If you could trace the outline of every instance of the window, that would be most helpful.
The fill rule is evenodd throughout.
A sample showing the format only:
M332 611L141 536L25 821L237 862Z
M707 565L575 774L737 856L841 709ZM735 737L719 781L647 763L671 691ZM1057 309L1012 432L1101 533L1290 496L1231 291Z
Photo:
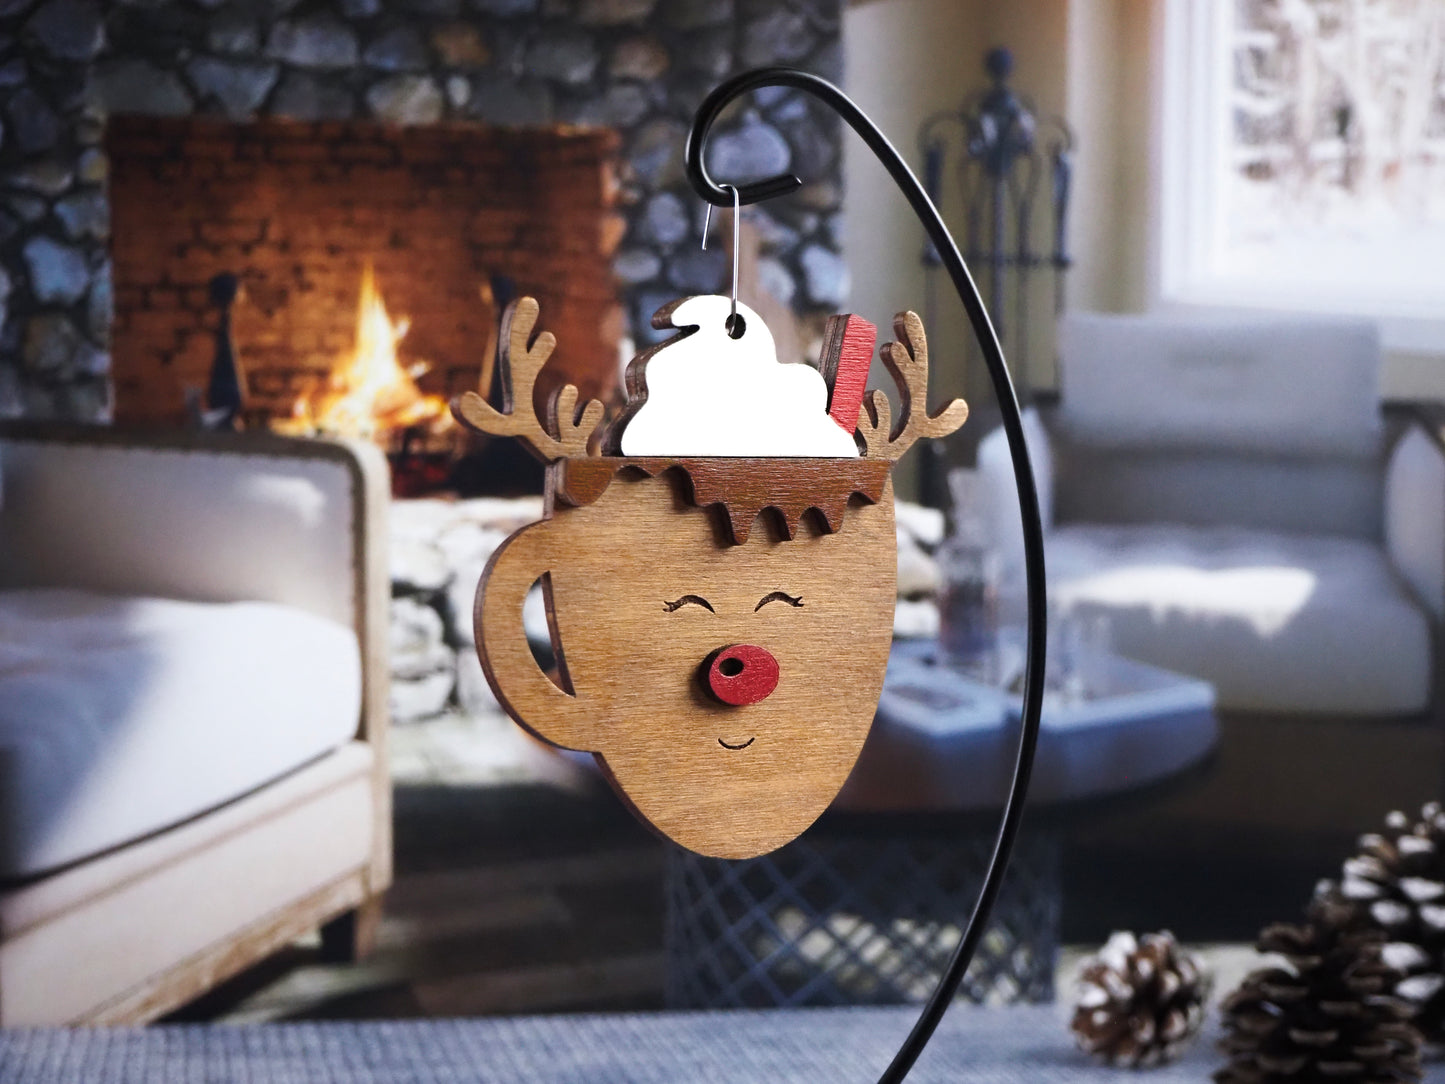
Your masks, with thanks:
M1445 349L1445 4L1438 0L1165 0L1159 288L1162 301L1364 313L1380 317L1392 347Z

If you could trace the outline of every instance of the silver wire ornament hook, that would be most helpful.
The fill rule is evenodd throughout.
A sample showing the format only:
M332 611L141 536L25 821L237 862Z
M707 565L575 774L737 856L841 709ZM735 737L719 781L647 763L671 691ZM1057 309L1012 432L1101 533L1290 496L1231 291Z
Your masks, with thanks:
M739 189L732 184L720 183L718 187L731 190L734 202L732 220L733 234L732 245L731 308L730 314L725 324L728 335L734 339L742 338L747 322L738 315L738 292L740 237L740 215L741 201ZM706 251L713 205L707 202L702 234L702 250Z

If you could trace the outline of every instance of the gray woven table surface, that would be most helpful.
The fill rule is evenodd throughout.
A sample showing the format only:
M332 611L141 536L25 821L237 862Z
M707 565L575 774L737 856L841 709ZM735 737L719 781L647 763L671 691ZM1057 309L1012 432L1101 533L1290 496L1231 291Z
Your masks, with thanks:
M756 1082L760 1084L867 1084L877 1078L917 1016L907 1008L532 1017L434 1021L344 1022L79 1030L41 1029L0 1032L0 1083L9 1084L418 1084L658 1084ZM1094 1065L1072 1049L1059 1006L981 1009L958 1006L949 1012L909 1080L910 1084L1052 1084L1134 1080L1147 1084L1206 1081L1221 1061L1207 1035L1177 1064L1137 1076ZM1427 1079L1445 1081L1445 1068Z

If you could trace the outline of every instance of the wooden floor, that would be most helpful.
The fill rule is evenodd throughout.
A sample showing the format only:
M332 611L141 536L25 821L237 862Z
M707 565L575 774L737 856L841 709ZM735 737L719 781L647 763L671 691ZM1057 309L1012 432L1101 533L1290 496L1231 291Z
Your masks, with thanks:
M548 784L479 785L400 786L396 791L397 871L374 954L358 965L324 964L315 937L301 942L175 1014L171 1019L249 1022L279 1019L446 1016L520 1012L661 1007L662 845L635 822L608 793L576 794Z
M629 814L589 769L541 751L499 715L496 719L450 719L396 729L396 876L375 954L359 965L324 965L315 938L302 941L175 1014L173 1019L235 1021L352 1017L400 1017L658 1008L662 1005L663 844ZM1428 727L1382 728L1367 736L1378 757L1359 759L1355 732L1326 725L1226 719L1225 760L1151 798L1073 819L1064 847L1062 941L1078 946L1065 960L1104 940L1113 929L1173 929L1185 941L1219 943L1210 956L1231 975L1253 960L1242 948L1266 922L1296 919L1316 880L1337 870L1354 834L1371 828L1391 805L1409 807L1436 790L1439 734ZM1070 967L1059 967L1060 983L1068 984Z
M1337 876L1361 834L1379 830L1391 809L1416 814L1423 803L1445 793L1445 731L1437 720L1291 716L1233 711L1220 713L1220 743L1212 763L1154 793L1077 817L1064 853L1065 875L1064 939L1084 942L1105 936L1110 922L1122 928L1171 925L1182 937L1202 941L1250 939L1266 922L1297 919L1319 879Z

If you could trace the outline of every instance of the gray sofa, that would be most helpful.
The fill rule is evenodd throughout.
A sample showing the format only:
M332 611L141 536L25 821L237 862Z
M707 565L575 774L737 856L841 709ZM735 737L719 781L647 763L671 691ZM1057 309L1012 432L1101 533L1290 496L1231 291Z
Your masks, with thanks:
M1075 315L1060 324L1061 402L1047 417L1030 414L1028 430L1044 503L1050 600L1063 612L1106 616L1118 653L1211 681L1222 709L1402 717L1426 711L1434 688L1432 628L1445 611L1445 456L1434 437L1417 425L1397 434L1384 423L1379 404L1380 348L1372 324L1330 319L1221 320ZM1002 434L996 431L979 446L979 465L998 508L1009 509L1013 482ZM995 539L1014 570L1019 563L1017 512L994 515Z

